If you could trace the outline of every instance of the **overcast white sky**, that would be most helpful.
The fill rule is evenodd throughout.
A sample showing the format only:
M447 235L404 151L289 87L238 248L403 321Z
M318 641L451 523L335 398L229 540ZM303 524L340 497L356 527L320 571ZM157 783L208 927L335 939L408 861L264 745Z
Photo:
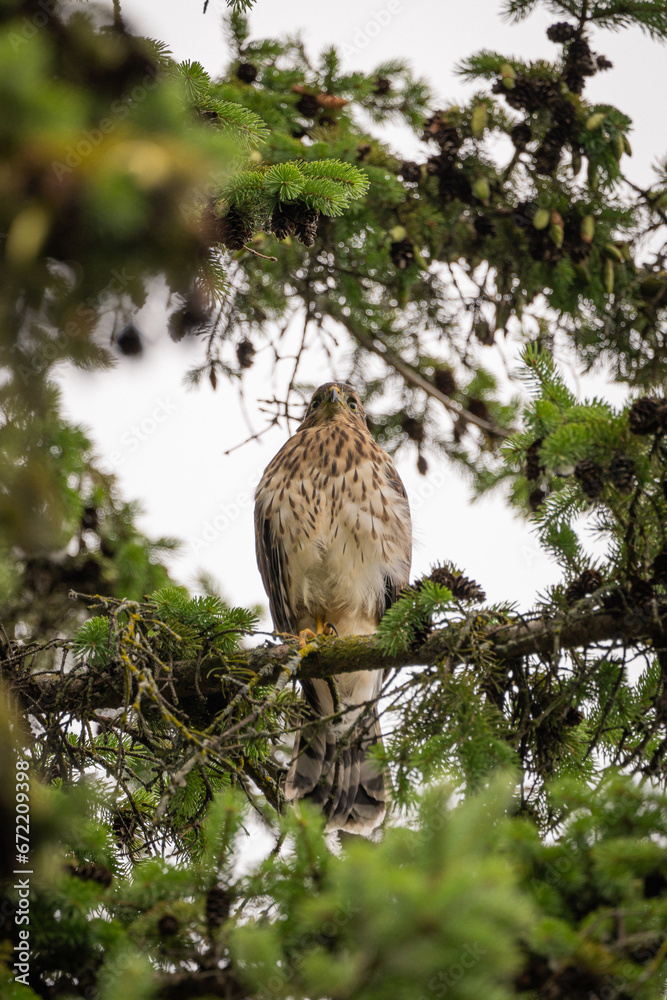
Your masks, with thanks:
M146 512L140 524L151 535L171 535L183 539L182 553L171 562L174 577L191 586L199 568L211 573L233 604L247 605L265 601L254 553L252 492L262 470L286 438L284 430L276 430L226 457L223 452L248 436L236 389L224 383L214 393L208 384L195 391L184 390L183 372L197 360L201 344L173 345L166 336L163 311L158 300L140 315L140 327L152 344L144 360L123 359L115 370L91 374L67 370L62 379L66 415L88 427L102 463L116 472L125 498L140 500ZM332 43L342 46L347 67L367 69L388 58L405 58L444 101L463 100L470 91L452 72L457 61L484 47L531 58L553 57L555 47L546 39L545 28L559 18L541 10L517 27L501 20L497 0L444 1L390 0L339 0L336 4L299 0L259 0L250 17L254 37L300 32L313 53ZM486 588L489 600L517 600L526 608L537 591L559 579L559 571L537 547L529 525L508 511L500 495L471 505L469 488L446 464L429 455L430 473L424 479L415 471L415 456L407 453L397 462L411 499L415 532L413 579L438 559L451 559ZM665 49L634 31L595 36L593 46L613 60L615 69L590 81L586 96L611 101L633 118L631 175L637 183L651 183L650 164L667 150L663 111L667 89ZM138 30L167 42L177 58L199 60L215 76L228 61L221 26L223 0L211 0L204 16L200 0L123 0L124 15ZM271 372L266 352L251 370L245 387L248 401L265 395L272 378L285 379L288 372ZM323 357L312 357L304 374L319 383L348 374L343 355L333 373ZM415 149L409 137L395 130L390 136L408 152ZM599 395L605 391L601 377L582 384Z

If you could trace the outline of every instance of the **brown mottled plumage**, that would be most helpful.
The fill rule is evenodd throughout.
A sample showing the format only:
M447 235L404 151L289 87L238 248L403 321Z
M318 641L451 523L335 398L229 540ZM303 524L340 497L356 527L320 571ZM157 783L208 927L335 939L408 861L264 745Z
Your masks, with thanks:
M326 383L315 392L302 424L269 464L257 488L255 514L257 558L276 630L295 633L308 629L318 633L326 623L333 625L339 636L373 634L382 615L408 582L411 558L411 519L405 490L391 459L374 441L366 425L364 410L354 389L343 383ZM330 828L367 834L382 822L385 812L384 778L364 752L381 738L376 702L382 685L382 671L360 671L335 676L332 683L315 679L302 684L309 712L298 734L286 785L286 797L290 800L306 797L322 806ZM335 721L317 721L335 715Z

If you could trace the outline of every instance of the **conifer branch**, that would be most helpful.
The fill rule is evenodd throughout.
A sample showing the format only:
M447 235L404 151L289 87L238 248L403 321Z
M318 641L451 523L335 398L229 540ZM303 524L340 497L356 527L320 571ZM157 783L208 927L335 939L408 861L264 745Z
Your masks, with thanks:
M619 640L628 645L639 642L664 642L661 620L667 608L655 608L655 615L642 615L633 610L620 615L598 610L573 612L556 619L537 619L490 626L486 632L478 630L476 644L485 655L505 662L532 655L548 657L557 652ZM447 659L450 667L471 658L462 655L459 645L460 626L450 626L431 633L422 644L408 652L390 654L382 651L375 636L328 637L308 644L301 655L301 663L293 675L300 679L323 678L359 670L400 669L410 666L430 666ZM2 676L16 688L28 704L34 702L72 709L76 702L86 702L99 708L119 708L126 704L126 677L123 665L113 661L102 670L83 665L68 673L53 671L31 674L21 668L21 658L8 650L0 664ZM280 685L283 673L293 670L294 643L282 643L237 651L227 657L210 654L200 663L190 660L176 661L169 672L164 672L159 684L174 693L182 707L204 699L210 712L221 701L220 682L233 669L263 676L263 683Z

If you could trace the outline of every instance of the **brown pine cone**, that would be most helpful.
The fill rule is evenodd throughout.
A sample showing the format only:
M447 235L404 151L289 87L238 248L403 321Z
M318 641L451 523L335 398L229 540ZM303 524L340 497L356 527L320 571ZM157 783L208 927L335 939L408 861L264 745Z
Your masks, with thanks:
M600 495L604 487L603 481L601 477L601 471L598 465L590 459L583 459L575 468L574 473L575 477L580 482L582 490L587 498L591 500L596 500Z
M228 918L231 906L231 896L228 890L214 885L207 893L205 914L209 928L215 928L219 926Z
M527 449L526 454L524 473L526 477L529 481L534 481L538 479L544 468L540 461L539 453L543 442L542 438L534 441Z
M433 381L436 388L442 393L447 396L451 396L455 392L457 387L455 378L452 372L449 368L437 369L433 377Z
M522 151L532 139L532 132L528 123L524 121L516 124L512 129L510 135L511 140L517 150Z
M442 565L434 568L430 574L422 579L447 587L451 592L453 597L459 600L467 600L476 602L485 600L486 595L482 588L474 581L464 576L460 572L446 565ZM415 584L415 589L420 589L421 581Z
M555 43L563 44L572 40L576 34L576 28L568 22L559 22L552 25L548 28L546 33L549 40Z
M217 239L231 251L239 250L253 237L254 229L252 223L235 208L231 208L224 217L220 218L217 230Z
M399 174L404 182L409 183L418 183L421 178L421 165L413 161L404 161L399 168Z
M608 470L609 477L613 485L621 492L626 493L632 490L635 480L634 472L635 466L634 461L621 455L618 455L613 458Z
M161 936L168 937L177 934L180 928L180 922L174 915L167 913L162 916L159 921L157 927L158 932Z
M243 82L250 84L250 83L254 82L258 74L258 68L251 63L245 62L239 65L236 71L237 78Z
M658 400L648 397L644 397L635 401L629 411L629 425L631 433L638 435L644 435L656 432L660 426L660 417L661 417Z
M651 565L652 575L651 580L652 584L667 585L667 549L663 548L653 561Z
M405 239L391 243L389 252L392 261L399 270L404 270L410 266L414 259L414 246L411 240Z

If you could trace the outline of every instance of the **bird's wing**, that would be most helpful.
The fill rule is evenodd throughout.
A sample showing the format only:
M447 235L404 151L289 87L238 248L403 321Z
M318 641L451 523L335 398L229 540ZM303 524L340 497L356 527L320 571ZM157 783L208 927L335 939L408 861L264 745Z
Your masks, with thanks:
M391 460L387 459L385 466L385 475L387 484L397 494L398 500L394 507L393 529L398 547L402 554L403 558L397 562L395 573L384 575L384 593L379 601L378 610L380 618L399 597L403 589L408 585L411 560L412 544L412 526L407 494L401 478Z
M289 601L287 587L288 573L284 549L272 528L270 518L264 516L262 505L258 503L255 510L255 534L257 561L265 589L269 598L270 609L275 629L281 632L292 632L295 627Z

